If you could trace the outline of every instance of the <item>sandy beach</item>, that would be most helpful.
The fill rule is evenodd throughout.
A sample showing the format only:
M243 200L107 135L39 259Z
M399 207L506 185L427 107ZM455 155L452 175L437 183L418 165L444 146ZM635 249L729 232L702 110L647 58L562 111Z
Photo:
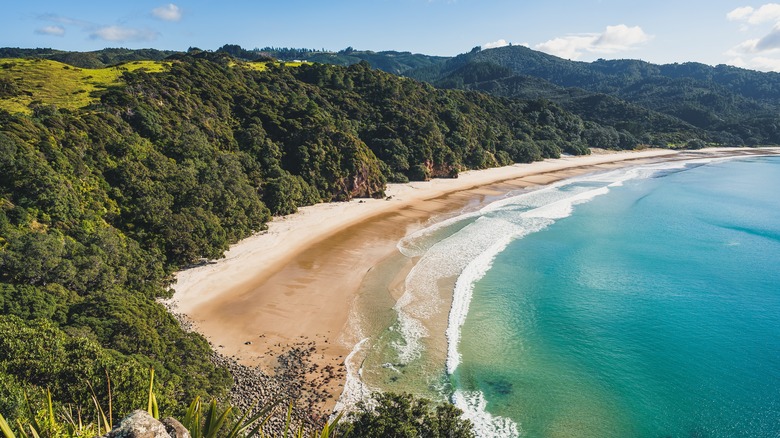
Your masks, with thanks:
M651 149L637 152L595 153L589 156L567 157L485 170L464 172L457 178L388 185L386 199L368 199L339 203L320 204L302 208L296 214L273 219L266 231L248 238L232 246L222 259L179 272L173 287L175 293L170 303L177 311L186 315L219 352L244 364L270 370L275 366L277 355L292 345L312 347L313 378L330 397L319 402L321 407L331 410L344 384L343 360L352 349L354 341L347 331L350 313L366 272L397 251L396 244L401 238L431 221L465 209L476 208L511 191L549 183L581 174L655 161L709 156L720 151L684 152Z

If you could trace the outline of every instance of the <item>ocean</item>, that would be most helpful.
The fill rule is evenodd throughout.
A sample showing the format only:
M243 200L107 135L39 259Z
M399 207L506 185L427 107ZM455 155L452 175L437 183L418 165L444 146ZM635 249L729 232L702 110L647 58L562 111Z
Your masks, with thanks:
M562 181L546 187L511 194L476 211L464 212L409 235L397 245L404 259L416 262L403 281L400 295L393 309L373 315L362 344L361 381L367 388L413 393L435 399L450 399L468 415L481 437L780 437L780 157L746 157L664 163L625 168ZM400 257L387 263L402 264Z

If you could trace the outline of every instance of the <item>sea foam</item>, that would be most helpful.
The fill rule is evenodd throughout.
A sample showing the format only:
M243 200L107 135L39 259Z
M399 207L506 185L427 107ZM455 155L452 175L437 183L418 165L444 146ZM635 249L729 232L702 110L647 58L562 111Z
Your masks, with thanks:
M453 404L464 412L462 417L471 421L474 426L474 432L477 437L506 438L519 437L519 425L507 417L495 416L486 411L487 402L483 394L478 391L462 391L458 390L453 395Z
M464 268L456 281L446 334L448 343L448 352L446 365L448 374L454 373L460 362L460 354L458 350L461 328L465 321L470 304L475 283L481 279L490 268L495 257L500 253L513 241L532 233L540 231L550 225L557 219L565 218L572 213L574 205L585 202L609 192L609 188L605 186L590 190L565 192L566 196L559 199L555 196L546 196L547 202L536 208L514 214L513 222L515 226L513 232L495 235L491 245L470 260ZM491 213L497 209L490 209Z
M343 390L341 395L337 401L333 412L351 411L355 409L358 403L370 400L372 391L361 379L362 369L360 363L356 363L356 356L365 346L370 338L363 338L354 346L352 350L345 359L346 377Z

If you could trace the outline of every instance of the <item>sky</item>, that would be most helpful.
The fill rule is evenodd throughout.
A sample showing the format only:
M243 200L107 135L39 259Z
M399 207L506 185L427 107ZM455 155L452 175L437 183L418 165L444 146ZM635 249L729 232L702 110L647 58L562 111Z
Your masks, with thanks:
M659 64L693 61L712 65L725 64L765 71L780 71L780 3L713 0L664 0L646 1L624 0L360 0L176 0L172 3L152 0L116 1L44 0L7 0L0 22L0 46L30 48L41 47L79 51L97 50L107 47L152 48L184 51L191 47L214 50L225 44L238 44L245 48L286 47L340 50L350 46L360 50L396 50L433 55L454 56L480 45L483 49L509 44L522 45L567 59L589 61L600 59L639 59Z

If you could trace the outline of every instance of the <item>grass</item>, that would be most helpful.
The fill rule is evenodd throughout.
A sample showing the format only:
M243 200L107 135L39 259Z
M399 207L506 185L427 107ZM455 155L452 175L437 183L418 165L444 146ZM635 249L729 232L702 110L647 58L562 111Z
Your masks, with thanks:
M248 67L253 70L258 71L263 71L267 70L268 66L271 62L247 62L242 64L243 65ZM280 64L289 67L298 67L308 62L297 61L295 62L276 62L276 64Z
M0 100L0 108L13 112L31 113L30 104L38 102L72 110L85 107L99 99L100 91L116 86L122 86L121 76L123 72L144 69L150 72L160 72L167 68L171 63L154 61L135 61L111 67L99 69L84 69L71 66L56 61L37 59L14 59L2 58L0 62L0 78L13 80L21 91L20 95Z
M151 73L162 72L172 63L163 61L134 61L107 68L95 69L78 68L56 61L40 59L0 58L0 77L13 81L21 91L19 95L9 98L0 99L0 109L4 109L12 113L31 113L30 104L37 103L52 105L71 110L85 107L99 100L100 92L111 87L122 86L121 74L125 71L134 71L142 68ZM270 63L262 62L248 62L239 64L256 71L265 71ZM290 67L298 67L305 62L285 62L280 64Z

